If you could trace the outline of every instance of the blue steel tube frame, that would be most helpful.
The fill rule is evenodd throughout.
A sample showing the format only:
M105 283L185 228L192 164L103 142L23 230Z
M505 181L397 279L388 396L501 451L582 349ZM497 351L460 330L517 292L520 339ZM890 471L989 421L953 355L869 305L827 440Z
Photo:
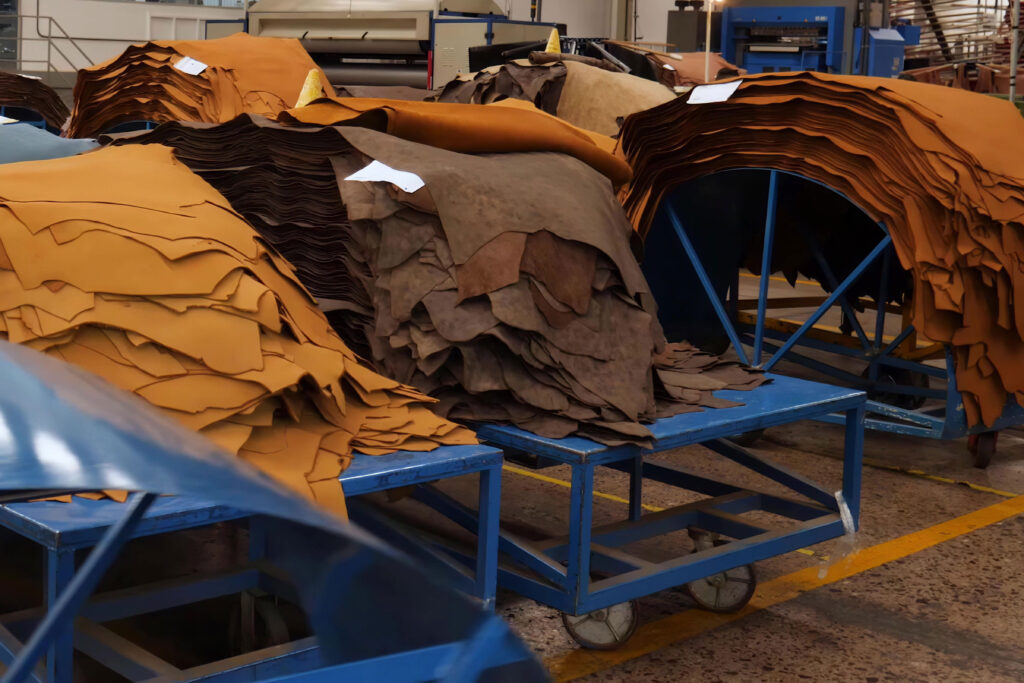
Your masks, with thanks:
M136 526L152 503L158 498L158 494L140 493L134 496L124 517L108 530L101 541L90 553L84 564L71 580L66 589L48 610L45 618L36 629L3 678L3 683L18 683L31 677L34 665L55 640L71 627L74 617L93 591L124 545L131 537Z
M769 371L783 358L834 377L871 387L878 383L882 365L947 380L947 391L932 390L912 385L886 384L884 390L889 393L943 399L949 408L944 412L932 410L924 412L873 401L868 402L869 413L876 413L884 419L868 419L865 423L868 428L931 438L952 438L993 428L965 425L961 410L952 409L961 401L955 387L954 367L947 352L946 368L939 369L920 362L901 359L892 355L914 331L913 326L906 326L895 339L886 345L883 339L888 289L887 274L892 257L892 239L885 224L877 223L884 237L860 264L841 282L837 282L817 248L815 254L833 291L808 320L787 337L773 334L780 341L781 347L766 340L766 324L768 277L775 234L775 216L778 203L778 175L784 173L821 185L847 199L843 194L819 182L791 172L765 168L744 170L762 170L770 173L757 317L752 336L747 330L739 330L712 286L710 279L675 207L671 203L667 208L668 218L724 330L741 361ZM845 297L846 291L879 257L883 258L873 339L868 339ZM861 353L814 338L807 334L827 311L837 303L842 306L855 331L863 349ZM791 351L798 343L836 354L859 358L869 363L866 381ZM1024 413L1024 406L1010 406L998 424L1005 425L1020 422ZM742 342L744 338L753 345L750 357ZM832 416L826 421L842 423L842 416ZM773 352L767 361L763 363L763 350ZM731 296L735 305L739 293L733 291Z

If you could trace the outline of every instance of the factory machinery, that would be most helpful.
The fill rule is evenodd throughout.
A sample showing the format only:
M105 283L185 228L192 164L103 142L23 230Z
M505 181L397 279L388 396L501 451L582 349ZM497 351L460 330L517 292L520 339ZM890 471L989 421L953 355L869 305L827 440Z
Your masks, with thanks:
M888 18L888 8L881 3L870 3L867 11L862 11L855 0L812 0L790 5L777 5L774 0L734 0L712 15L712 27L719 31L711 46L712 51L721 51L724 58L751 73L809 70L836 73L863 74L882 77L896 77L903 70L904 48L919 44L921 28L904 22L893 25ZM703 49L703 38L704 24L703 2L691 0L677 0L678 10L669 13L669 42L692 49Z
M555 24L510 20L493 0L258 0L248 9L248 30L251 35L300 39L307 50L324 70L333 85L386 85L430 88L447 82L461 72L469 72L469 47L546 40Z

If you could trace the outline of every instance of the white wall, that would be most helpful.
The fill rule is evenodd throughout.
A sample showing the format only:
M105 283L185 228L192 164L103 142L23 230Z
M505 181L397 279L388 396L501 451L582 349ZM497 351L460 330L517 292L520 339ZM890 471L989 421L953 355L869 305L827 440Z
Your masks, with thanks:
M638 41L646 41L658 43L663 43L667 41L667 12L677 9L674 0L637 0L637 10L638 14L636 35Z
M115 57L131 44L153 39L190 39L205 38L205 20L243 19L245 10L238 8L206 7L144 2L117 2L106 0L21 0L21 15L31 17L37 14L42 17L52 17L61 28L51 27L46 19L40 19L38 34L34 18L24 19L22 25L21 59L23 71L45 71L45 65L27 60L45 60L47 56L47 41L32 39L48 33L55 36L63 35L60 28L74 39L74 45L66 40L54 40L55 45L64 53L66 59L54 49L49 55L57 70L75 70Z
M546 21L566 23L569 36L591 37L611 37L616 31L617 23L611 12L619 11L625 14L626 0L542 0L542 19ZM667 12L677 9L674 0L637 0L637 35L640 40L664 43L667 38ZM510 19L529 20L530 0L495 0L501 7L509 12ZM631 0L628 4L631 13L633 8Z
M542 0L542 20L546 22L565 23L567 27L567 34L571 37L608 37L611 32L611 24L612 0ZM500 7L507 10L511 19L518 20L530 20L530 0L496 0Z

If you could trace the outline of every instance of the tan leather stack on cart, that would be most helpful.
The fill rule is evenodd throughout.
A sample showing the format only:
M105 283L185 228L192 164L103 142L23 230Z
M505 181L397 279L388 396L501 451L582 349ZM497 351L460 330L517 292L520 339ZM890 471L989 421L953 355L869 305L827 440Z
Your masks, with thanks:
M309 71L318 68L297 40L250 37L244 33L219 39L195 41L156 41L130 47L118 57L80 71L74 91L74 103L69 130L71 137L91 137L109 131L118 124L135 121L165 122L172 121L226 122L243 113L272 115L295 105ZM321 72L322 93L328 97L334 94L328 80Z
M636 176L622 194L626 209L641 235L645 234L661 201L676 187L689 180L727 169L764 168L795 172L839 192L889 230L902 266L914 275L913 324L927 339L952 345L956 361L956 377L970 424L993 424L1011 396L1024 405L1024 121L1011 104L979 94L910 81L804 73L747 76L727 101L690 105L683 98L627 119L619 145Z
M44 83L39 78L4 72L0 72L0 106L15 107L27 109L39 114L49 126L58 129L62 127L69 117L69 110L56 91Z
M9 341L24 344L87 369L142 398L300 492L343 514L344 504L338 476L356 449L369 455L475 442L471 432L432 414L422 393L371 371L341 341L283 259L273 253L218 192L174 158L170 148L152 145L105 149L77 157L1 166L0 176L0 334Z
M372 302L362 324L339 327L352 347L365 348L379 371L438 397L440 414L463 419L511 422L538 433L559 436L576 433L608 442L643 441L650 435L642 423L663 415L735 404L712 397L712 389L755 387L764 377L681 344L666 347L645 282L630 250L630 227L614 195L609 176L628 179L628 168L569 125L543 114L489 106L422 104L413 107L327 100L283 116L298 126L302 120L341 121L351 125L284 128L247 117L218 127L167 124L145 134L119 139L117 143L161 142L174 147L179 158L214 183L267 236L287 224L290 237L278 243L315 290L330 290L342 299L320 302L343 319ZM423 185L403 190L389 183L346 180L373 162L417 177ZM319 187L318 200L300 192L287 201L275 201L275 185ZM326 267L304 263L318 247ZM328 167L334 178L333 192L325 186ZM451 149L503 152L473 155ZM354 282L365 289L350 294Z

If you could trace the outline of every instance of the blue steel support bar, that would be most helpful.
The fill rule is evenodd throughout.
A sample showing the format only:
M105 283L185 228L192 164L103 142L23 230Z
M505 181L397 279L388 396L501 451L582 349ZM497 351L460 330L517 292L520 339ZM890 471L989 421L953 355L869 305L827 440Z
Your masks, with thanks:
M838 298L844 294L847 288L861 276L866 269L892 241L891 236L886 235L861 263L856 267L832 293L826 300L794 334L785 342L780 350L765 364L764 369L768 370L786 354L806 332L816 324L828 309L832 307Z
M19 639L1 624L0 626L0 662L5 666L10 664L21 650L23 646ZM46 670L41 661L34 669L29 679L33 683L41 683L46 680Z
M48 609L53 607L74 576L75 570L75 550L71 548L51 548L46 550L45 561L46 567L45 604ZM47 653L46 662L47 680L51 683L68 683L72 680L73 638L73 627L70 621L57 625L57 630Z
M766 210L765 225L760 278L760 286L752 363L755 368L760 366L762 355L762 342L764 334L767 300L770 281L772 256L777 208L778 178L778 172L773 170L770 174L769 192Z
M882 351L880 355L883 356L888 356L894 351L914 332L915 328L912 323L902 330Z
M471 637L465 641L461 650L457 652L450 664L446 665L447 672L439 679L444 683L474 683L482 678L481 674L490 666L493 652L500 647L501 642L507 637L508 633L503 622L497 618L489 615Z
M831 509L836 509L836 503L834 495L802 475L770 462L757 456L727 440L721 439L717 439L700 444L745 467L785 486Z
M801 225L801 230L806 241L810 245L813 257L821 270L826 283L829 288L835 289L839 284L832 270L822 252L819 244L811 232ZM838 300L843 311L854 330L864 351L870 351L871 347L868 338L856 316L856 313L844 294Z
M580 598L588 593L590 580L590 551L592 526L594 474L595 465L588 463L572 466L570 530L569 545L571 549L568 559L567 576L567 585L572 596L574 605L578 604Z
M501 469L489 468L480 472L479 487L477 545L476 572L476 596L483 598L485 611L493 610L497 588L498 545L501 489Z
M563 568L550 560L539 556L531 548L531 544L512 533L501 533L499 540L499 550L508 555L514 560L524 564L558 586L564 586L566 580ZM414 499L426 505L470 532L475 532L477 528L477 516L470 510L445 494L431 487L420 486L413 490Z
M86 561L48 612L46 617L34 632L17 659L12 664L3 679L3 683L17 683L29 677L36 662L41 657L51 641L63 627L71 624L73 617L88 598L125 543L130 539L133 530L152 503L158 498L157 494L141 493L135 495L128 507L127 514L108 530L100 542L90 553Z
M843 487L843 496L848 506L852 516L855 529L859 527L859 521L863 456L865 408L861 406L847 411L846 420L844 456Z
M642 503L643 475L644 463L642 455L636 455L631 462L625 463L629 465L630 485L629 510L629 519L633 521L639 520L643 514Z
M880 350L883 342L886 316L886 301L888 294L888 276L892 253L892 248L888 248L884 251L881 271L882 275L880 282L877 304L876 316L875 333L873 341L873 347L876 352Z
M711 283L696 251L688 237L674 206L670 203L667 208L668 216L679 239L683 246L706 293L735 350L742 363L749 364L749 360L743 347L740 342L739 337L724 307Z

